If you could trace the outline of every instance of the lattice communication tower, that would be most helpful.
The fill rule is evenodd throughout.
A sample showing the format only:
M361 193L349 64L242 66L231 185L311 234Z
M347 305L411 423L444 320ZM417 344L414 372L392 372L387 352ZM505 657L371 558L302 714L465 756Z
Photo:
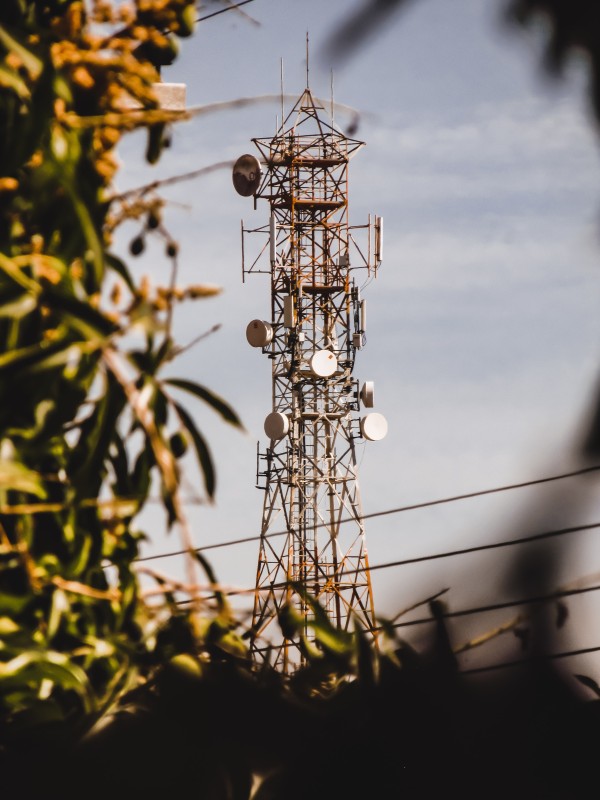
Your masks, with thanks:
M352 632L357 624L375 638L375 615L358 480L355 443L361 439L380 440L387 433L387 422L380 413L359 411L373 407L374 389L372 381L360 386L353 374L357 351L365 345L366 307L354 275L362 269L364 278L376 275L382 256L382 218L369 216L367 224L351 227L348 222L348 161L365 143L344 136L307 87L273 137L253 139L260 158L246 154L237 159L233 172L234 187L241 195L267 200L270 212L267 223L257 228L242 227L242 274L268 273L271 281L271 320L253 319L246 328L247 342L267 355L272 365L272 408L263 425L270 444L257 452L257 485L265 491L253 614L251 652L256 665L267 660L283 673L292 674L305 663L306 643L314 643L313 608L307 597L315 598L336 628ZM279 626L283 608L300 620L301 635L297 636ZM247 264L245 238L251 233L264 240L255 259Z

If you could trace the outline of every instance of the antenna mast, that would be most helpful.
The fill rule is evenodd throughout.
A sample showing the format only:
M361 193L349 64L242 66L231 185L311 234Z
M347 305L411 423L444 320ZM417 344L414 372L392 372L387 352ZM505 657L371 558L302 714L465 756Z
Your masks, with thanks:
M352 633L357 624L376 640L374 606L361 506L355 448L357 441L382 439L388 426L382 414L369 412L360 417L359 410L373 408L374 393L372 381L360 386L353 374L356 354L365 344L366 307L354 278L356 269L375 275L381 261L382 219L369 216L368 225L348 226L348 163L364 143L348 138L323 119L326 113L307 87L272 139L253 139L262 159L242 155L234 167L233 181L239 193L268 201L269 221L257 228L241 230L267 240L253 263L242 271L271 275L271 320L253 319L246 328L247 341L270 359L272 367L272 409L265 419L266 448L258 453L257 484L265 491L254 602L251 653L256 666L267 660L287 675L305 665L304 642L315 642L311 622L315 612L307 598L315 598L336 628ZM298 636L279 627L280 616L290 610L301 622ZM359 228L367 244L359 249L351 233Z
M306 37L306 88L309 89L309 34L307 30Z

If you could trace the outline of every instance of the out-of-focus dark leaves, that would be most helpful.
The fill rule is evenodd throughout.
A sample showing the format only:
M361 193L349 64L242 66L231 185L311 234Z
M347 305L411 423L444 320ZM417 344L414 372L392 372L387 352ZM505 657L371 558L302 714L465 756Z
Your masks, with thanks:
M184 379L166 379L164 384L178 388L191 394L202 400L215 410L225 421L236 427L243 428L242 424L237 414L231 407L231 406L211 391L200 385L192 381Z
M581 455L591 461L596 460L600 457L600 384L595 387L594 393L591 399L590 409L586 423L582 440L579 446Z
M415 0L364 0L363 5L356 10L346 16L325 44L322 53L322 57L335 64L340 64L347 59L355 55L357 50L374 36L381 32L382 27L389 22L391 15Z
M185 427L189 434L197 456L199 465L203 476L205 488L209 498L213 499L216 489L216 476L212 457L208 446L205 439L198 429L193 419L183 406L175 402L175 407L182 423Z
M529 629L525 627L517 627L512 630L514 635L521 643L522 651L526 651L529 645L530 633Z
M556 621L555 623L557 628L563 627L569 616L569 612L568 607L564 602L557 601L556 606Z
M597 682L588 676L577 674L574 677L583 685L592 690L599 699L600 697L600 687Z
M545 18L549 32L545 53L545 66L550 74L560 74L569 59L574 56L584 54L588 59L590 71L590 100L597 119L600 124L600 4L592 0L509 0L506 7L506 17L522 25L537 25L540 16Z

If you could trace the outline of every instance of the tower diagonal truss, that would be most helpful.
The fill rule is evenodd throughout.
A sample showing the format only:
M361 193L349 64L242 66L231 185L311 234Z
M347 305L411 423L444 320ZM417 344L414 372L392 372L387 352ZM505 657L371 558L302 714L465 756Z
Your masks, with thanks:
M292 673L305 663L303 641L314 641L311 625L314 610L306 596L316 599L336 628L352 632L356 624L374 636L375 615L358 481L355 443L363 438L378 439L385 434L386 420L375 412L360 418L361 405L373 406L372 383L360 387L353 374L356 355L365 343L366 308L354 276L359 269L375 275L381 261L382 219L370 216L365 226L348 226L348 163L364 143L347 137L326 119L325 111L307 87L273 138L252 139L260 154L260 175L254 197L268 201L270 211L269 223L253 229L242 227L243 243L247 233L262 235L264 243L256 259L248 266L243 255L242 275L261 272L271 274L271 321L253 320L247 327L248 341L268 356L272 364L272 409L264 423L269 445L258 455L257 482L265 492L254 602L251 651L258 664L267 659L284 673ZM292 608L301 621L302 634L298 638L281 630L278 622L283 609ZM354 237L359 228L361 243Z

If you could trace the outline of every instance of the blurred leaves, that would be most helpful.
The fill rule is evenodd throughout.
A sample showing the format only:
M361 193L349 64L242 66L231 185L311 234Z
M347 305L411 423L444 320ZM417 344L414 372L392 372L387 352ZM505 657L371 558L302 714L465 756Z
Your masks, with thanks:
M381 32L382 28L389 23L391 16L396 12L415 0L362 0L362 4L355 8L343 19L325 44L323 53L337 65L341 64L346 59L356 55L356 51L366 44L372 37Z
M159 604L149 607L141 591L135 564L143 535L135 522L156 487L170 525L184 525L179 496L185 452L191 443L208 498L215 497L215 468L206 442L191 414L165 394L168 387L207 403L226 423L242 428L237 416L226 402L204 387L186 380L162 381L160 371L181 350L171 338L171 317L174 303L215 294L215 289L196 287L150 296L147 277L137 275L110 250L115 225L111 206L120 202L112 190L119 163L114 153L124 134L144 128L148 136L147 164L159 160L173 116L159 108L154 88L159 79L155 55L176 57L177 37L192 34L195 11L193 0L136 3L129 9L114 1L84 4L76 0L8 0L0 5L0 754L10 760L34 741L77 740L129 691L145 683L165 658L198 651L204 639L239 659L244 653L223 597L217 610L201 607L208 624L175 603L167 583ZM160 200L153 196L141 210L150 227L168 238L169 258L175 258L178 244L165 232ZM108 290L108 279L119 282L118 296ZM184 627L190 635L184 646L179 632Z

